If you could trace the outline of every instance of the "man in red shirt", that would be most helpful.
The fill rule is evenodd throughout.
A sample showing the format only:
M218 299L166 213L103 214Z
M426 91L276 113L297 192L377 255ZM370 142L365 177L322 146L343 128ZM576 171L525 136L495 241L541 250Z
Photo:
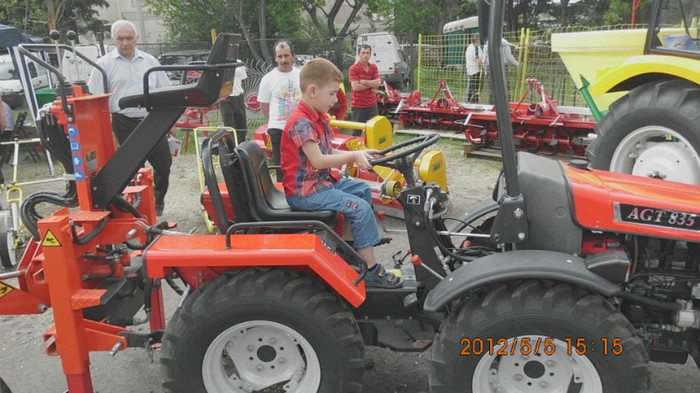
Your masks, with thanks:
M349 68L349 79L351 83L351 89L352 121L359 122L364 122L378 115L377 97L373 89L378 89L381 85L381 81L378 69L376 65L369 62L373 51L369 45L364 44L359 47L358 54L360 60ZM353 130L353 135L360 136L362 132L361 130Z

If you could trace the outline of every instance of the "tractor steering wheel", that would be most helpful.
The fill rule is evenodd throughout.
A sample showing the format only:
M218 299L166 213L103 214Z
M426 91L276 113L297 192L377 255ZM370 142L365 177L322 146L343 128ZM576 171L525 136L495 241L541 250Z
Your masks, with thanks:
M402 173L407 181L409 177L407 174L413 170L413 164L418 155L427 147L434 144L440 139L440 135L436 133L427 136L414 138L389 147L378 153L384 157L368 160L372 166L379 165L385 166L397 170ZM403 148L411 145L411 147L391 155L385 155Z

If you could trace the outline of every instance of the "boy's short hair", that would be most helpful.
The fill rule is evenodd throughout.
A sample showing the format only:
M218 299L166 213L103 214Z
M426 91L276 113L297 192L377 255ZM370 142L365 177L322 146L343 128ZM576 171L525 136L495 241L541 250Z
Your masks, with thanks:
M324 58L319 58L310 59L303 67L300 72L300 87L303 93L309 85L324 86L331 83L342 83L344 79L342 72L330 61Z

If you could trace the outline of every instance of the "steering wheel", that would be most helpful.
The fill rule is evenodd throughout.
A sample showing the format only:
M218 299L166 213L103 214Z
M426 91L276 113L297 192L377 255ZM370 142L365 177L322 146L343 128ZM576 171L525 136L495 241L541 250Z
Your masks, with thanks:
M427 147L434 144L440 139L440 135L436 133L421 137L414 138L389 147L379 152L383 157L369 160L369 163L374 166L377 165L383 165L397 170L403 173L407 169L412 169L416 156ZM408 146L413 146L389 156L385 155ZM406 158L413 154L414 156L407 160Z

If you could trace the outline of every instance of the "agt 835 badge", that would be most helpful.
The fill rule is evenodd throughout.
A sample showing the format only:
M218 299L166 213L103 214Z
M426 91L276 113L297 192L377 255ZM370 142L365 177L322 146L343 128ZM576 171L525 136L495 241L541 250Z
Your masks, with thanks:
M666 209L619 203L615 203L615 209L616 219L623 222L652 226L690 230L700 230L700 214Z

